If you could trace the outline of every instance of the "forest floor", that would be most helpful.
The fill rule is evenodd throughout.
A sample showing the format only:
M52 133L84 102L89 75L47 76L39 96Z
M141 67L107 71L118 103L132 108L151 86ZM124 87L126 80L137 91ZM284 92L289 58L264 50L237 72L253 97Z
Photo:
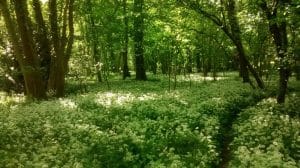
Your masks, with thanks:
M267 83L268 90L254 90L248 85L243 83L237 78L235 73L227 73L215 81L209 77L205 79L198 74L187 76L178 76L176 85L173 78L170 82L167 76L154 75L150 76L148 81L136 81L132 79L122 80L115 77L106 82L98 84L85 81L81 83L69 80L67 89L68 97L57 99L51 99L47 101L26 101L22 95L8 96L2 94L0 101L0 168L13 167L85 167L89 168L98 167L129 167L175 168L192 167L278 167L295 168L300 167L300 83L291 78L286 105L277 105L275 99L276 89L274 80Z

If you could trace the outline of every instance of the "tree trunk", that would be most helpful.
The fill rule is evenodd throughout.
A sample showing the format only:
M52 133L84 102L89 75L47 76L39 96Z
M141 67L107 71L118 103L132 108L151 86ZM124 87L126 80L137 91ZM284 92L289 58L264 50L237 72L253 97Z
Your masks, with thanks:
M51 68L50 75L48 83L48 90L52 92L54 92L55 96L60 97L64 96L64 91L65 81L64 76L65 72L64 65L64 57L63 53L64 53L63 47L62 47L64 43L63 39L61 39L59 31L58 22L57 8L57 4L56 0L49 0L49 17L52 40L52 42L54 49L54 55L51 60Z
M34 14L36 22L37 31L37 35L36 39L38 47L38 53L40 57L41 61L41 66L43 78L44 81L47 81L48 81L49 77L51 60L51 49L50 42L48 38L48 33L47 29L42 13L41 5L39 0L33 0L32 2L33 6ZM46 89L47 84L46 82L44 83Z
M130 77L130 74L128 64L128 44L129 40L128 31L129 27L128 24L127 7L127 0L123 0L123 7L124 23L124 43L122 56L123 60L123 79L126 79L126 77Z
M238 21L236 17L235 4L236 3L232 0L228 0L228 4L224 4L222 0L222 6L225 6L227 13L230 27L228 27L224 20L224 18L220 19L218 16L208 12L202 9L202 7L196 2L188 0L177 0L184 5L189 7L210 20L216 25L220 27L220 28L229 38L233 42L237 49L239 56L240 61L241 59L240 66L242 69L243 81L250 81L248 70L248 68L253 75L257 83L260 88L264 88L264 84L262 80L259 76L258 74L247 59L244 50L240 36L240 31Z
M296 80L300 81L300 53L296 53L295 68Z
M201 66L200 53L196 53L196 65L197 73L200 73L201 71Z
M279 8L280 7L284 9L285 5L283 2L278 2L279 4L274 9L270 9L267 5L266 1L262 1L260 4L261 9L263 10L266 15L267 18L269 23L269 29L272 36L273 37L276 48L276 52L279 59L279 88L277 97L277 101L280 105L281 104L285 102L285 97L287 90L288 82L291 70L288 62L286 59L286 55L288 54L287 49L288 51L288 43L286 27L286 21L282 18L281 17L280 22L274 22L278 20L277 12L277 8Z
M237 21L236 15L235 2L232 0L228 0L228 2L225 6L228 16L229 23L231 30L231 34L235 45L238 53L240 68L240 74L243 79L243 82L248 83L250 82L250 79L248 70L245 57L246 58L245 54L244 49L240 35L241 32L240 31L238 20Z
M93 43L93 48L92 46L94 60L96 63L96 73L98 82L102 82L103 80L102 81L101 67L100 58L97 46L98 45L95 40L94 38Z
M69 0L68 11L68 22L69 34L67 42L66 50L64 54L64 60L65 74L63 75L66 75L69 70L69 63L68 65L71 56L74 40L74 0Z
M86 1L87 11L89 11L88 15L88 19L91 29L91 34L90 45L92 53L92 56L94 61L96 65L96 74L98 83L103 81L102 76L101 68L102 70L101 61L101 57L98 48L99 43L98 40L98 32L97 32L95 23L93 13L94 12L93 7L91 1L92 0L88 0Z
M145 80L147 79L146 74L144 63L144 51L143 47L144 33L144 25L143 6L144 0L134 0L134 12L135 16L134 21L134 51L135 55L136 75L136 80Z
M64 96L65 80L65 76L68 71L68 63L71 55L74 38L73 16L74 4L74 0L66 0L64 6L62 13L62 24L61 31L58 22L59 21L57 11L57 0L49 0L48 4L49 6L49 12L50 30L52 38L51 40L54 50L54 54L52 57L51 61L50 74L48 82L48 90L54 92L55 97L60 97Z
M186 54L188 54L187 62L187 66L186 67L187 73L192 73L193 72L192 65L192 54L190 51Z
M22 48L19 43L19 39L15 24L13 19L11 15L8 7L7 0L0 0L0 7L1 13L3 16L5 24L8 34L9 41L11 42L13 49L15 55L18 62L22 69L23 69L23 53Z
M25 82L26 90L26 94L30 97L37 98L39 99L46 98L46 91L45 87L43 87L44 82L43 84L42 76L40 70L40 64L35 44L33 38L33 32L31 23L29 19L29 14L27 8L27 4L25 0L23 1L18 1L14 0L15 10L17 21L18 28L20 35L23 49L24 57L21 63L23 68L23 73Z
M17 88L21 88L16 90L21 91L23 91L21 86L25 86L23 72L24 72L23 63L23 54L21 45L19 43L19 39L15 25L14 21L10 13L7 2L6 0L0 0L0 11L4 19L5 24L7 32L8 32L8 39L9 41L12 45L12 51L15 58L16 63L14 63L14 67L16 67L16 69L19 69L19 67L22 74L17 76L17 81L20 81L15 84L17 84ZM8 93L10 90L9 88ZM9 86L11 85L9 84L8 84Z
M211 68L211 61L210 57L208 58L204 58L203 61L203 73L204 77L207 77L209 72L210 72Z
M236 17L235 1L233 0L228 0L228 4L226 6L227 11L231 30L231 37L237 49L240 63L240 70L243 81L244 82L250 83L251 86L253 86L249 76L249 69L250 71L254 77L259 88L263 89L264 88L265 88L264 84L262 80L257 72L250 63L248 59L246 57L245 51L243 46L241 37L240 35L241 33L239 25L238 20Z

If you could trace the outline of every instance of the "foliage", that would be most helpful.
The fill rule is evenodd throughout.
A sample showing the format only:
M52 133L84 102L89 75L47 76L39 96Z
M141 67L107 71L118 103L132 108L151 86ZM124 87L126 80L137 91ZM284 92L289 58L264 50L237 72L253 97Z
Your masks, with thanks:
M276 105L276 99L270 98L264 100L255 106L248 109L242 112L238 120L234 126L235 134L235 139L231 145L234 152L232 160L230 163L231 167L290 167L299 167L300 163L300 141L299 133L300 127L299 118L294 115L299 113L299 98L294 95L288 96L291 107L287 107Z
M300 85L293 78L300 79L300 27L299 23L300 1L235 0L210 1L198 0L54 0L0 0L0 90L7 93L0 92L0 167L222 167L228 163L232 167L299 167L299 117ZM135 73L143 80L148 80L142 82L126 78ZM278 95L278 103L286 103L278 106L272 97ZM69 96L55 100L52 96L63 97L65 92ZM253 78L262 90L255 89ZM234 72L228 70L240 70L240 77ZM252 86L241 83L239 77ZM121 72L126 80L120 81ZM26 99L32 97L46 101Z
M16 167L20 166L31 167L153 167L213 167L219 163L219 137L221 132L220 123L234 110L238 110L256 102L259 98L253 96L251 88L237 81L226 80L222 81L198 84L187 91L183 85L177 91L167 92L156 81L143 82L129 81L124 85L116 80L112 85L115 91L95 90L91 93L60 99L41 102L34 102L22 104L1 105L0 122L0 147L0 164L6 167ZM142 90L135 86L141 86Z

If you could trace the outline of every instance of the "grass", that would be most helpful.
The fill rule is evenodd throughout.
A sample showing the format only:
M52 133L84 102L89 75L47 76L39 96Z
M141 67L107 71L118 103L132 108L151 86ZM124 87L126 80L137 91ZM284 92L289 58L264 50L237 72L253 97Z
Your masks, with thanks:
M180 76L175 90L173 90L174 80L170 91L167 77L159 76L150 76L149 81L141 82L133 80L121 81L117 79L111 80L109 90L106 84L90 84L86 82L89 92L84 93L76 92L79 88L73 81L67 88L69 95L64 98L40 102L33 101L28 102L21 96L1 98L0 111L0 167L154 167L215 167L219 165L222 158L221 154L223 129L224 123L231 118L233 113L252 107L257 111L261 111L260 106L254 105L269 94L259 91L252 90L250 86L242 83L238 80L233 79L233 75L229 74L226 78L215 81L202 80L194 74L191 78ZM252 119L247 109L238 118L233 127L236 134L231 146L234 151L230 164L237 167L245 162L242 157L243 153L239 153L241 144L239 142L249 140L245 137L253 134L245 131L245 135L239 132ZM282 163L291 163L296 164L295 158L291 157L287 160L282 159ZM285 153L294 155L296 148ZM294 98L290 96L289 101L294 102ZM255 126L248 129L255 132ZM287 108L291 114L294 110ZM299 121L294 114L295 121ZM290 129L297 129L291 125ZM261 134L255 134L258 138ZM285 150L291 147L284 147Z

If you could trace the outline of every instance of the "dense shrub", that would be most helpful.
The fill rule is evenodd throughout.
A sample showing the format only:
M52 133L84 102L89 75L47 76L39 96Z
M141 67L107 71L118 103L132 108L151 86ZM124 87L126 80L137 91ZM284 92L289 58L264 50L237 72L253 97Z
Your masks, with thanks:
M289 108L277 105L275 99L270 98L263 101L257 105L242 112L238 121L234 126L235 134L235 139L231 145L234 152L232 161L231 162L231 167L287 167L287 168L300 166L300 126L299 119L291 118L289 114L295 114L292 110L298 111L300 103L294 96L290 96L287 105L293 102L298 102ZM293 107L298 106L298 109ZM289 109L289 112L284 110Z

